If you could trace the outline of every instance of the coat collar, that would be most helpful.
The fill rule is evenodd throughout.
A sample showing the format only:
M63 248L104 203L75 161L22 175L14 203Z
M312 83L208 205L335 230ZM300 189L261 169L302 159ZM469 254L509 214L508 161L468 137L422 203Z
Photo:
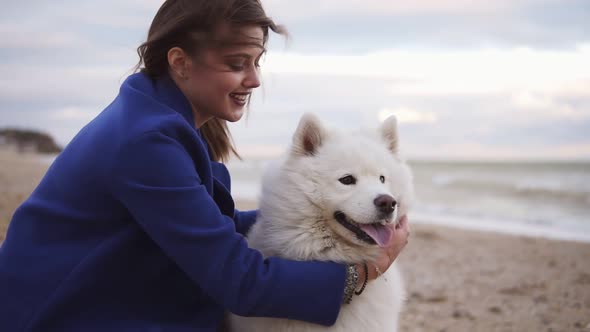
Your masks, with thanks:
M187 122L194 129L195 123L194 117L190 103L182 92L168 74L158 79L152 79L145 73L139 72L129 76L124 84L145 94L162 104L179 113Z
M211 194L223 213L229 216L233 216L234 203L230 193L230 177L226 167L222 164L211 160L211 156L210 149L206 141L202 136L200 131L195 126L193 111L189 101L168 74L155 80L141 72L130 75L123 85L140 93L145 95L172 110L180 114L195 131L198 138L204 149L203 150L209 162L208 168L212 177L208 179L203 179L207 184L207 191Z
M176 112L180 114L195 131L209 156L211 155L210 148L201 133L199 129L195 128L195 123L193 111L189 101L168 74L155 80L150 78L147 74L140 72L129 76L123 85L140 91Z

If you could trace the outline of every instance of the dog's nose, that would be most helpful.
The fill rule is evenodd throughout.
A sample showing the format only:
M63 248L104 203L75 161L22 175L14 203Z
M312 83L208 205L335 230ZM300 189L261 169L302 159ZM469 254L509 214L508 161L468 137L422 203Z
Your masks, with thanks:
M393 197L389 195L379 195L374 201L375 206L377 207L380 212L387 214L391 214L394 210L397 203Z

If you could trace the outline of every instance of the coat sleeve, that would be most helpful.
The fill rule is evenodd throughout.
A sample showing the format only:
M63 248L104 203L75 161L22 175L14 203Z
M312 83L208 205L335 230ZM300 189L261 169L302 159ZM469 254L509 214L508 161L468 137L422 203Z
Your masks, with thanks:
M159 132L147 132L121 149L112 171L111 184L115 196L128 210L139 225L162 249L179 266L213 299L229 311L239 315L284 318L306 321L328 326L336 322L343 296L345 280L345 266L331 262L304 262L273 258L264 259L259 251L249 248L244 237L236 231L233 219L223 215L203 185L195 168L195 164L188 152L178 140Z
M242 211L238 211L236 208L234 216L234 221L236 225L236 231L241 234L245 236L256 220L256 217L258 210Z

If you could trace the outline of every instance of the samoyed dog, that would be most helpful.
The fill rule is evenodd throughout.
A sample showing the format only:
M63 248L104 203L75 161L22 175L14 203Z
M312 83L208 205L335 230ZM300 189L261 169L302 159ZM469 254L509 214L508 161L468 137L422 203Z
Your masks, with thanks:
M250 246L259 250L266 256L274 256L297 260L311 260L332 261L351 264L372 261L378 254L380 248L388 245L392 241L393 227L406 212L413 197L412 175L410 169L398 153L398 136L396 119L392 116L383 122L379 130L347 132L326 129L316 116L304 114L294 134L292 145L285 159L265 172L262 183L259 217L247 236ZM227 322L231 331L257 332L264 331L282 332L317 331L396 331L404 294L404 290L400 274L394 263L381 277L369 282L361 296L354 295L351 304L343 304L335 325L327 327L300 321L272 318L244 317L230 315Z

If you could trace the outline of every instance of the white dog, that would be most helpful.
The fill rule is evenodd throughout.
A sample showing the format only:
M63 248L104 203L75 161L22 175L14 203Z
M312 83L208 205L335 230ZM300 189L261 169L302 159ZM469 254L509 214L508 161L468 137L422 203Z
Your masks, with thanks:
M294 135L292 146L285 160L265 174L262 185L259 216L248 235L249 246L259 249L265 256L275 256L297 260L316 260L355 263L370 261L376 257L380 247L387 246L392 238L392 229L400 217L404 215L413 197L412 177L409 167L398 155L398 139L396 119L392 116L386 120L378 131L352 132L338 132L325 129L314 115L306 114L302 118ZM351 303L343 305L335 325L327 327L300 321L270 318L249 318L229 315L229 330L249 332L274 331L396 331L404 294L403 284L399 272L394 263L379 279L369 282L361 296L354 296Z

